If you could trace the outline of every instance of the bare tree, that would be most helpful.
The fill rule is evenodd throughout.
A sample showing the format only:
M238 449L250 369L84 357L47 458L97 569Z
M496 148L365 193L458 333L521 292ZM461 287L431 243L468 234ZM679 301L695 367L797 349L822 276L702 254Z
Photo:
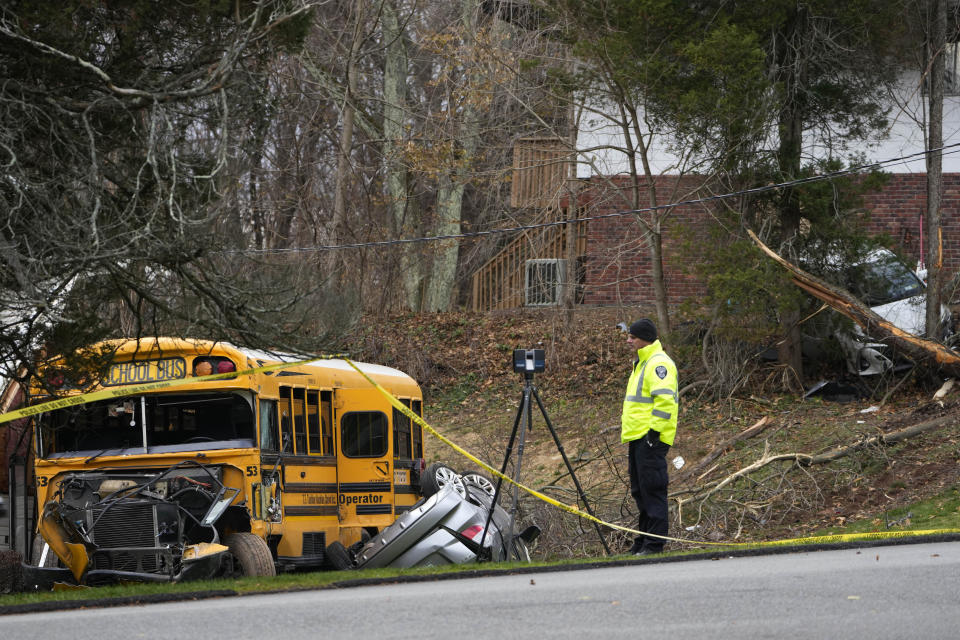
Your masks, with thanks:
M78 2L66 7L31 1L0 9L0 63L5 81L0 88L0 257L5 267L0 282L0 362L32 364L35 349L45 345L49 352L63 352L123 332L135 335L192 333L254 345L289 348L316 348L325 337L323 328L310 324L310 298L316 287L301 266L276 256L250 261L231 226L238 223L236 203L241 200L236 181L225 176L226 167L237 167L234 133L262 94L261 65L281 50L299 47L316 2L296 0L258 0L231 4L228 10L206 4L195 7Z
M926 141L928 152L926 157L927 179L927 201L924 215L926 239L926 255L922 257L927 268L927 284L925 317L926 337L935 338L940 330L941 310L941 270L943 258L941 219L941 210L943 194L942 169L944 79L947 38L947 0L929 0L925 5L930 33L926 39L926 59L929 63L929 120Z

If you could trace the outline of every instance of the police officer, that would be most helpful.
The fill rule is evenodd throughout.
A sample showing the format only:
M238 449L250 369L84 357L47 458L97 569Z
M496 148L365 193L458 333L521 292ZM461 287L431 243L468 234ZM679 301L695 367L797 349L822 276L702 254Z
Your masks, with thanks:
M661 553L664 545L663 538L653 536L666 536L668 531L667 489L668 483L666 455L675 438L678 413L678 378L675 364L662 348L655 325L651 320L644 318L633 323L629 329L627 341L637 358L627 385L623 406L621 429L622 442L628 443L629 469L631 492L639 511L638 529L643 533L636 538L630 550L630 554L645 555Z

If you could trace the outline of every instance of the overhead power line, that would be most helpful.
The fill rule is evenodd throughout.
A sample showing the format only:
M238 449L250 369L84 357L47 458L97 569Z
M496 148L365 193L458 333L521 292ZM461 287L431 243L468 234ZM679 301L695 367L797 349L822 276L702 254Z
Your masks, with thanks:
M267 249L243 249L225 250L221 253L273 254L332 251L350 249L384 247L388 246L472 238L539 229L583 222L620 217L670 209L682 206L701 204L733 198L755 195L786 188L835 179L906 162L937 152L950 154L960 152L960 142L937 148L902 156L874 162L833 172L721 194L641 208L532 224L453 234L329 245Z

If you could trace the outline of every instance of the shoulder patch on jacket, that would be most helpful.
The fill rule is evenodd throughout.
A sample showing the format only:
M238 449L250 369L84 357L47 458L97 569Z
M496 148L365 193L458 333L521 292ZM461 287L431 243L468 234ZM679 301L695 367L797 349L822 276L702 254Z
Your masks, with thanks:
M661 379L665 379L668 373L667 368L662 365L658 365L655 369L656 375Z

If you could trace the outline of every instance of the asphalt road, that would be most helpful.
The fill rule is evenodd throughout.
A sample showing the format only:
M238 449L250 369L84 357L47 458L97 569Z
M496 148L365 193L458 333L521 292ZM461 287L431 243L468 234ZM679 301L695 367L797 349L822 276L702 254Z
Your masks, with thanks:
M488 638L672 638L957 638L960 633L960 541L711 560L701 560L453 580L445 580L135 606L0 616L0 638L32 639L67 638L102 640L211 637L236 639L274 637L289 640L326 638L469 638L473 640Z

